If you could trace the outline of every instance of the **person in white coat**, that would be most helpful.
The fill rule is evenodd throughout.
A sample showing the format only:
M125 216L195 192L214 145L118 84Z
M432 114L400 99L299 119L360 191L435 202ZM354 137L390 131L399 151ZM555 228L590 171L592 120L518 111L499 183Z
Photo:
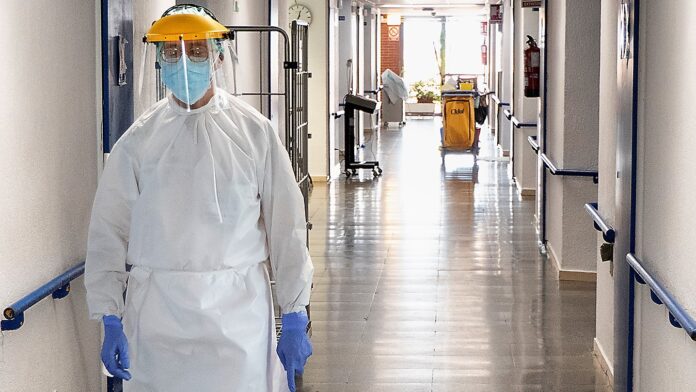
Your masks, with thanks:
M306 223L303 200L287 154L268 120L246 103L222 90L217 81L220 64L230 58L225 51L226 29L203 8L174 7L152 26L145 40L156 48L156 60L171 94L138 118L113 147L99 182L90 222L85 279L90 317L103 320L105 336L101 356L108 372L124 380L124 392L231 391L287 392L295 390L294 375L301 372L312 350L306 331L308 321L305 309L309 302L313 268L306 245ZM283 330L277 347L267 260L275 277L277 300L283 314Z

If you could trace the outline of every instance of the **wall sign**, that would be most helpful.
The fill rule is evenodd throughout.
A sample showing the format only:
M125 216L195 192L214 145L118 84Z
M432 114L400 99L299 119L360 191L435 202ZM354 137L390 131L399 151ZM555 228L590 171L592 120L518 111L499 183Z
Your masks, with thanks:
M490 5L490 9L489 22L492 24L497 24L502 23L503 19L503 8L502 4L497 4L493 5Z
M522 0L522 7L525 8L536 8L541 7L542 0Z
M400 37L400 26L388 26L388 37L389 41L399 41Z

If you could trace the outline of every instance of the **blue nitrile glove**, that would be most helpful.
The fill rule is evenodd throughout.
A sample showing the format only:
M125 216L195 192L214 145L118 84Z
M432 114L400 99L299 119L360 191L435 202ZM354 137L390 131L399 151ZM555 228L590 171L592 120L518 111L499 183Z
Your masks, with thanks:
M308 317L305 312L296 312L282 315L282 331L277 348L277 352L284 367L287 373L288 383L291 392L296 392L295 381L295 373L302 375L307 360L312 354L312 345L307 335Z
M132 375L126 370L130 365L129 363L128 344L126 337L123 331L123 326L120 319L116 316L112 315L103 315L104 335L104 339L101 354L101 358L106 368L114 377L126 380L130 380Z

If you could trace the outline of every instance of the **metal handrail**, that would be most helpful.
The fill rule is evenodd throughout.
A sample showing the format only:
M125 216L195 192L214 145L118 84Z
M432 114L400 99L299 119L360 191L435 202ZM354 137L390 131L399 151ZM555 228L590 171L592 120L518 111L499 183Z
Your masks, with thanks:
M519 129L519 128L532 127L537 127L537 124L535 123L528 123L520 122L513 114L511 117L511 121L513 125L514 126Z
M535 136L528 136L527 140L534 152L538 154L538 152L540 148L539 144L537 142L537 137Z
M615 243L615 231L604 219L599 213L597 203L587 203L584 207L587 213L592 217L595 229L602 232L603 236L605 242L610 243Z
M509 106L509 103L503 102L500 99L495 93L490 93L491 99L496 102L497 106L500 107L505 106Z
M2 312L6 320L0 321L0 330L15 330L20 328L24 323L24 312L32 306L40 301L50 295L55 299L60 299L66 297L70 291L70 282L83 274L84 275L85 263L81 262L37 289L8 307Z
M545 153L541 152L540 151L539 155L543 162L546 167L548 168L552 175L559 176L586 177L592 177L594 182L597 183L598 181L598 170L572 169L559 169L550 159Z
M647 284L651 291L651 299L658 305L664 304L668 309L669 313L669 320L672 325L677 328L683 328L692 340L696 340L696 321L689 315L687 311L661 283L651 274L646 270L639 259L634 254L630 253L626 256L627 262L635 273L634 276L637 282L641 284Z
M512 115L512 113L510 109L506 109L502 111L504 115L509 121L511 119Z

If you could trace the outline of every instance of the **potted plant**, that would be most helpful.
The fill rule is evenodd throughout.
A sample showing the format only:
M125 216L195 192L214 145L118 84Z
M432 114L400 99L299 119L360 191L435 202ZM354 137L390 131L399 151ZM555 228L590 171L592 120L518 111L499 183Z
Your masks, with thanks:
M411 89L412 96L416 97L416 103L412 103L408 105L407 113L422 114L433 115L436 106L435 103L440 101L440 89L434 79L430 79L428 80L422 80L414 83Z
M414 84L412 88L412 91L416 98L418 103L432 103L439 100L439 88L433 79L425 81L419 81Z

